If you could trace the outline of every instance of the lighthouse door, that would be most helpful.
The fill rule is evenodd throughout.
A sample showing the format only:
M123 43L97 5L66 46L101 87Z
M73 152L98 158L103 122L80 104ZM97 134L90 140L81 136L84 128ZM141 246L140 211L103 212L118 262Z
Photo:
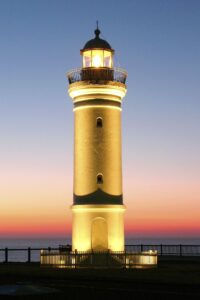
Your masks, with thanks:
M95 218L93 222L92 223L91 241L92 245L92 250L100 251L104 251L108 249L108 237L107 222L102 218Z

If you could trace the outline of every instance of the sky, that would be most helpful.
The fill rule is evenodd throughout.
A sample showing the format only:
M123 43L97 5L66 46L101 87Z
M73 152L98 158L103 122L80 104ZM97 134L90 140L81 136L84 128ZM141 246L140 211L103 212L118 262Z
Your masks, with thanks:
M126 0L122 1L106 0L99 1L37 0L0 0L0 184L0 238L11 237L53 237L71 235L71 207L73 192L73 107L67 92L68 85L65 73L74 68L81 67L80 50L88 40L94 37L94 30L98 19L102 38L106 39L115 50L115 66L125 68L128 73L127 87L128 91L123 103L122 119L123 181L124 202L127 208L125 219L125 230L127 235L138 237L143 236L200 237L200 91L199 87L200 69L200 0Z

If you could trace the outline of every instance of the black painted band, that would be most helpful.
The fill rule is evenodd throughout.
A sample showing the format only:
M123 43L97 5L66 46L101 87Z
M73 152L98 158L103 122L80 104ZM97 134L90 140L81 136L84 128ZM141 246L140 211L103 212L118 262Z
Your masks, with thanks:
M117 107L121 107L121 103L116 101L110 100L98 99L95 99L91 100L85 100L77 102L74 103L74 108L90 105L95 106L95 105L102 106L107 105Z
M74 205L78 205L96 204L118 204L122 205L123 203L123 195L114 195L108 194L99 189L93 193L87 195L79 196L74 194L74 202L73 200Z

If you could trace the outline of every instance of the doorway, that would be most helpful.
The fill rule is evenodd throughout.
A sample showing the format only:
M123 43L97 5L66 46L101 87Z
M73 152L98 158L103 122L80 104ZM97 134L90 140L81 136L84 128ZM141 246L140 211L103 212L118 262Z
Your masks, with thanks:
M105 219L100 217L96 218L95 218L92 223L91 242L92 250L97 251L106 251L108 248L108 236L107 223Z

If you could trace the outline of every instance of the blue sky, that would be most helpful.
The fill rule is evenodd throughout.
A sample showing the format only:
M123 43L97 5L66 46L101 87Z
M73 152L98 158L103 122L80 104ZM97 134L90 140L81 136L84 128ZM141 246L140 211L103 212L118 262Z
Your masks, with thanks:
M199 87L200 69L200 2L196 0L186 1L182 0L120 1L50 1L0 0L0 93L1 177L7 172L10 187L17 178L8 175L19 169L23 174L20 184L23 188L23 178L34 180L30 175L33 171L56 174L63 174L66 178L66 186L61 186L69 205L72 197L73 127L72 103L67 93L66 71L81 66L80 50L88 39L93 38L96 21L98 19L102 38L106 39L116 51L115 66L125 68L128 72L128 92L123 105L123 163L124 181L124 190L127 206L133 202L137 205L143 195L134 186L134 181L141 185L141 190L148 189L149 179L159 183L161 177L164 182L172 180L175 192L180 191L177 197L177 208L181 203L182 192L185 188L189 195L194 191L195 199L188 197L188 203L192 203L194 211L200 196L198 186L200 178L200 91ZM4 201L3 206L12 205L12 200ZM169 204L174 194L173 188L169 197ZM54 181L59 180L59 176L55 175ZM160 193L160 200L163 195L163 189ZM143 213L136 209L137 215ZM6 189L2 197L6 198Z

